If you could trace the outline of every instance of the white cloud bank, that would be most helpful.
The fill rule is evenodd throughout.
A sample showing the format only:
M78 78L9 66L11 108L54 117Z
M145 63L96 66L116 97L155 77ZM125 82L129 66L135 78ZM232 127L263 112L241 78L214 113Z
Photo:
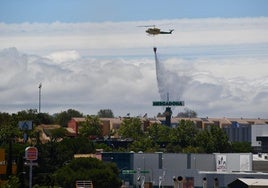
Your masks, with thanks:
M0 82L0 111L15 112L23 109L38 108L38 85L42 81L42 111L53 113L72 108L79 110L87 114L96 114L100 109L109 108L113 110L115 114L123 116L128 113L132 115L142 115L146 113L153 117L164 109L152 106L152 100L159 100L156 78L155 65L152 46L158 47L160 61L171 74L177 74L179 79L174 81L184 86L183 91L178 91L180 98L185 101L186 107L193 109L201 116L225 117L256 117L267 118L268 90L268 34L268 18L213 19L190 19L121 23L91 23L69 24L62 23L44 24L35 23L13 24L0 24ZM152 37L146 36L142 28L136 27L136 25L156 24L163 25L163 29L175 29L174 34ZM184 109L181 107L174 110L174 114ZM172 23L168 26L163 24Z
M144 49L154 45L164 47L180 47L203 46L226 45L252 44L267 43L268 17L259 18L235 18L231 19L221 18L193 19L163 20L159 21L157 20L144 22L123 22L115 23L111 22L95 23L63 23L57 22L50 24L34 23L10 24L0 23L0 49L14 46L23 51L31 52L35 52L39 54L43 54L47 52L52 53L55 51L72 50L82 51L88 55L115 55L115 49L121 55L142 53L144 55ZM143 25L151 25L154 24L164 30L175 29L173 35L165 35L153 37L147 37L144 31L148 28L136 27Z

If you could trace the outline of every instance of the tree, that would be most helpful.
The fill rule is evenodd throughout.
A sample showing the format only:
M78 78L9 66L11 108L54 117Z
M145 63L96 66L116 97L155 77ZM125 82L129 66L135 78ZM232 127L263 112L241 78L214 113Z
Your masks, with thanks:
M134 142L130 144L129 149L130 151L139 152L137 151L150 152L154 152L158 151L159 147L154 141L153 143L153 140L149 137L143 137L138 140L135 140Z
M229 142L228 137L226 133L226 132L219 127L217 126L211 126L210 129L211 133L213 136L213 142L215 145L215 151L213 152L218 152L225 153L229 152L231 148L231 146Z
M83 114L78 111L77 111L73 109L69 109L66 111L64 111L60 113L55 114L55 119L56 123L62 126L63 127L67 127L68 123L72 118L77 117L83 117Z
M4 183L1 187L4 188L12 188L10 187L14 188L17 188L21 186L21 184L18 177L14 176L11 176L8 181Z
M54 123L54 119L53 116L52 116L47 113L39 113L38 112L37 117L39 123L37 124L53 124Z
M231 147L230 143L228 142L228 138L226 134L222 129L217 126L214 125L210 127L205 129L205 130L200 131L198 135L197 136L197 142L199 146L203 148L204 152L208 153L219 152L229 152Z
M170 128L170 127L163 125L155 123L151 125L148 129L148 133L151 138L152 138L154 142L168 142L172 140L171 136L173 129Z
M12 113L13 123L17 123L16 124L20 121L22 121L29 120L33 122L33 124L38 124L40 123L37 117L37 115L38 113L36 109L27 109L29 110L24 110L20 111L15 114L13 114Z
M8 143L8 152L7 169L7 176L8 178L10 174L11 176L12 171L12 167L13 153L13 145L15 137L16 135L17 137L20 133L19 130L17 126L15 127L11 125L5 125L0 127L0 139L1 143Z
M87 115L86 117L86 121L80 123L81 127L79 130L79 133L83 136L87 137L92 136L100 137L102 133L101 123L99 118L97 117L99 116Z
M39 113L38 114L37 109L29 109L27 110L23 110L16 113L13 113L12 115L13 125L14 123L16 124L20 121L22 121L29 120L33 122L33 124L37 125L42 124L52 124L54 123L54 119L53 116L52 116L47 113Z
M179 144L176 144L168 143L166 147L167 148L165 148L167 153L178 153L182 152L182 149Z
M154 142L157 142L159 138L161 126L164 126L157 123L153 123L150 127L147 128L148 133L150 137L151 137Z
M39 175L37 176L36 174L34 181L36 183L40 185L46 185L52 183L53 183L52 174L53 173L58 169L67 164L74 158L74 154L78 154L93 153L95 152L95 147L93 142L88 139L84 137L77 137L75 138L65 138L60 142L50 142L38 146L38 166L39 167L35 168L35 173ZM51 179L50 183L46 181L50 180L48 179Z
M196 141L196 136L198 132L198 130L196 126L192 121L188 120L181 120L178 125L177 129L176 130L176 140L180 143L181 147L196 146L197 142Z
M12 116L10 114L3 112L4 113L0 112L0 126L8 125L12 124Z
M144 134L142 130L142 123L140 119L138 118L125 118L122 122L119 129L119 134L124 138L131 138L135 140L137 140L143 136Z
M114 114L113 114L112 110L108 109L101 109L98 113L98 117L103 118L114 118Z
M60 141L60 139L64 138L66 136L67 132L68 131L64 128L60 127L61 128L57 128L55 129L49 130L49 134L51 142L55 142Z
M231 143L232 151L232 152L237 153L247 153L252 152L252 148L250 142L233 142Z
M157 117L165 117L164 111L163 113L159 112L157 115Z
M205 129L205 130L199 132L197 136L197 140L198 144L203 150L203 152L208 153L212 153L216 150L214 141L213 136L210 131L209 129Z
M197 117L197 113L194 111L190 109L186 108L185 107L184 112L182 112L178 113L177 117L189 118L193 118Z
M73 159L70 163L58 169L55 173L56 183L60 186L65 187L63 188L75 187L75 184L76 180L90 180L93 182L93 186L95 187L102 188L108 188L106 187L115 188L119 188L121 184L121 182L119 178L119 171L116 166L115 164L107 163L105 163L97 159L93 158L76 158L78 159Z
M81 137L79 136L75 138L66 138L61 141L60 144L61 147L66 146L72 153L71 157L73 157L73 154L77 154L94 153L95 151L95 147L92 141L85 137ZM64 148L62 150L64 153Z

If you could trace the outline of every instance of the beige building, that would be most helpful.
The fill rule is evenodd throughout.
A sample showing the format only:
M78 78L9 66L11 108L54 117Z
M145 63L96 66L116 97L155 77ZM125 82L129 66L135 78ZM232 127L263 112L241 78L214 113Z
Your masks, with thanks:
M184 118L172 117L171 120L171 125L172 127L176 127L181 120L189 120L194 122L200 129L204 129L211 126L217 126L221 128L231 126L234 121L238 124L256 125L256 124L260 125L264 125L268 124L268 119L252 118L225 118L227 117L219 118L208 118L210 117L202 118L197 117L195 118ZM121 124L124 119L123 117L118 117L114 118L100 118L102 131L102 137L109 136L113 138L118 138L119 136L118 134L117 136L118 128L119 130ZM73 118L68 122L68 126L67 130L74 136L77 136L79 131L79 123L85 121L85 118ZM151 118L140 117L140 118L143 123L142 127L143 131L146 131L147 127L148 127L155 123L161 124L165 124L165 117L161 117ZM125 117L125 118L129 118L130 117Z

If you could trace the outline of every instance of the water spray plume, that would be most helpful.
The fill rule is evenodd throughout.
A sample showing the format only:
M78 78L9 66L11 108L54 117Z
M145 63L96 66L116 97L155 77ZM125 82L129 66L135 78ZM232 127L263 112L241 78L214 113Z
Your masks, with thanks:
M157 53L157 47L153 47L153 49L155 57L156 75L157 79L158 91L160 95L161 100L166 101L167 99L167 95L169 95L170 100L179 100L181 95L183 91L183 87L185 83L181 83L184 79L184 77L180 77L176 72L173 72L167 69L164 65L164 64L160 62Z

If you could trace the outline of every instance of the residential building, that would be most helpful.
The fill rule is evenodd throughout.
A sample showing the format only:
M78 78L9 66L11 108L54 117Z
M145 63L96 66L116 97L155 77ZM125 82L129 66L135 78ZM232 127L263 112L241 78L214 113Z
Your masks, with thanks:
M256 118L258 119L242 118L208 118L210 117L202 118L185 118L171 117L171 127L176 128L174 127L179 126L179 122L182 120L189 120L193 122L197 127L201 129L205 129L213 126L217 126L223 129L226 133L228 137L230 142L249 142L253 148L255 152L268 152L268 119L264 119ZM117 134L121 124L124 118L118 118L100 118L102 129L102 136L109 138L118 138L121 136ZM161 124L165 124L165 117L149 118L144 117L140 117L142 123L142 130L146 131L148 127L155 123ZM69 121L67 129L71 135L77 136L79 129L79 123L85 121L85 118L73 118ZM130 117L125 117L126 118Z

